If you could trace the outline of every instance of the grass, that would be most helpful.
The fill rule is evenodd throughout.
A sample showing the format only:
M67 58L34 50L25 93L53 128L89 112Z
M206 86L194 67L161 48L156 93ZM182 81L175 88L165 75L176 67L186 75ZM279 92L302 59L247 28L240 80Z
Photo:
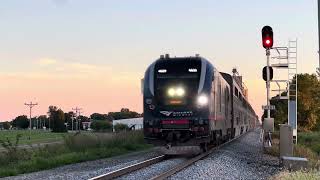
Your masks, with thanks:
M320 166L320 152L319 154L320 149L319 144L320 146L320 133L318 132L305 132L301 133L298 133L298 144L294 145L294 149L293 156L300 157L304 157L308 159L310 168L309 170L303 171L290 172L286 171L282 172L273 178L271 179L292 180L309 179L311 180L316 179L320 179L320 172L319 174ZM279 157L279 132L275 132L274 134L273 132L273 146L265 152L268 154Z
M15 158L9 159L10 155L6 154L0 154L0 177L12 176L14 175L48 169L64 165L110 157L144 149L150 148L151 146L144 143L143 134L141 131L132 131L114 134L100 133L83 133L64 136L64 144L60 145L53 145L31 149L20 149L14 154Z
M298 133L298 144L294 145L294 149L293 156L300 157L304 157L308 159L309 160L309 164L311 168L320 168L320 153L319 155L317 151L318 143L319 139L315 139L320 137L320 136L318 137L319 133L317 132L308 132L306 133ZM279 157L279 132L275 132L272 136L273 140L273 146L265 152L268 154ZM311 143L310 141L309 139L311 139Z
M273 178L271 179L282 180L319 180L320 178L320 172L314 169L313 170L307 171L302 171L290 172L286 171L282 172L281 173L277 175Z
M25 130L0 130L0 140L6 140L7 137L10 141L14 141L17 135L20 134L21 136L21 140L20 138L19 144L34 144L51 142L62 141L63 139L63 137L68 133L53 133L48 131L38 130L31 130L33 131ZM31 137L29 140L29 136Z
M299 133L298 138L298 144L302 145L309 148L320 156L320 133L319 131L317 132L303 132Z

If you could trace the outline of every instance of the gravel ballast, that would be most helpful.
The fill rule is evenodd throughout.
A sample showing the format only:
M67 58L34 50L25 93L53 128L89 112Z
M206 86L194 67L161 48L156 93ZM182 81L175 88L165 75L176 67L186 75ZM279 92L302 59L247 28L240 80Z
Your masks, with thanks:
M233 142L216 150L204 159L198 161L192 165L172 176L168 179L267 179L278 173L280 171L278 158L263 153L262 143L259 140L260 130L256 130L246 134ZM68 165L53 169L6 178L4 179L33 179L87 179L113 171L151 158L160 155L154 148L147 151L137 152L111 158ZM142 169L121 177L118 179L149 179L170 169L186 160L183 156L178 158L168 159L161 162Z
M168 159L163 161L152 165L146 168L141 169L127 175L122 176L119 178L117 179L126 180L134 180L138 179L141 180L145 180L150 179L158 175L167 171L181 163L182 163L188 159L186 158L184 158L180 157L182 158L178 158Z
M251 132L236 140L230 144L223 147L217 150L213 153L204 159L199 161L174 175L169 179L267 179L276 174L280 171L279 166L279 162L278 158L263 153L262 143L259 140L260 134L260 130L256 130Z
M4 178L4 179L23 180L27 179L28 180L37 180L50 179L54 180L59 179L77 180L82 179L87 179L103 174L134 164L160 155L156 150L152 149L144 151L131 153L124 155L98 160L85 162L62 166L57 168L32 173L24 174L16 176Z

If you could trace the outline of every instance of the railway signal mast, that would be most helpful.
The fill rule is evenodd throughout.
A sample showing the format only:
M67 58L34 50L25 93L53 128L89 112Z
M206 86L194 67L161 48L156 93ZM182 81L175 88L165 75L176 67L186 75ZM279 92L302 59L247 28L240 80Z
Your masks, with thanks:
M316 70L316 71L318 75L319 78L320 76L320 0L318 0L318 39L319 47L318 45L319 51L318 49L319 59L319 66Z
M263 108L267 110L267 118L265 118L263 124L264 128L264 137L267 137L268 140L266 145L271 147L271 134L273 131L274 123L274 119L270 117L270 110L274 108L270 106L270 81L272 80L273 74L273 70L271 66L270 65L270 49L272 49L273 45L273 31L271 27L269 26L264 26L262 29L262 44L263 46L266 50L267 61L267 65L263 69L263 78L266 82L267 96L267 104L268 105ZM264 144L266 143L265 141Z

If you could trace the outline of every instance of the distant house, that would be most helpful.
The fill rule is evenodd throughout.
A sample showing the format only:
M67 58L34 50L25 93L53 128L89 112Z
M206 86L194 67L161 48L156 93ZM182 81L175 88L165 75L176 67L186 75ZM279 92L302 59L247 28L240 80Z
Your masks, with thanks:
M82 122L82 126L84 130L91 130L91 123L93 122L89 121L87 122Z
M134 129L135 130L143 129L143 118L131 118L129 119L125 119L113 120L113 126L117 124L125 124L130 128ZM114 132L114 129L113 130Z

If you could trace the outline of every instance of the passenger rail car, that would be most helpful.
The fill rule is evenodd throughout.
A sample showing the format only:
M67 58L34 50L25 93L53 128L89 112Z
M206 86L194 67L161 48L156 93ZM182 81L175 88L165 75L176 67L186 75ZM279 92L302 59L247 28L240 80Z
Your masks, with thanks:
M220 72L207 60L199 56L191 57L177 57L171 58L167 55L161 57L150 65L145 72L143 90L143 111L144 136L147 142L159 146L166 147L168 154L180 154L181 150L192 149L199 149L206 150L207 144L212 143L218 143L235 137L255 127L257 116L244 96L242 86L235 77L229 74ZM169 150L176 149L173 151Z

